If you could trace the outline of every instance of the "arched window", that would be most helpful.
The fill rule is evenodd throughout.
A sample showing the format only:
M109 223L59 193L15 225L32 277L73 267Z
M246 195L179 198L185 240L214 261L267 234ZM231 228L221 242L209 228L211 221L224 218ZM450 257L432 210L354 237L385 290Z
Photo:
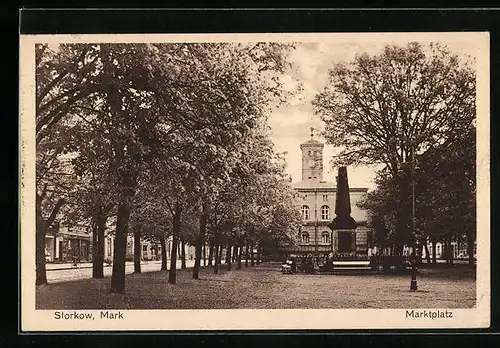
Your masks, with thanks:
M329 207L327 205L323 205L321 208L321 219L324 220L329 220Z
M309 243L309 234L307 232L303 232L301 235L302 244L303 243Z
M302 208L302 215L304 220L309 220L310 218L310 211L308 206L307 205L303 205Z
M330 244L330 236L329 232L326 232L326 231L322 233L321 238L323 244Z

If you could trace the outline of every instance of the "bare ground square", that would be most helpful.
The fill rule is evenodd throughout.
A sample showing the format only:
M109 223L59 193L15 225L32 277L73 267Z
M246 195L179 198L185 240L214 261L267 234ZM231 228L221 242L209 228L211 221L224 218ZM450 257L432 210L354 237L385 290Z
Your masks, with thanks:
M306 275L302 274L282 275L279 271L278 264L266 263L258 266L229 271L223 266L219 274L214 274L211 268L202 269L199 280L191 279L191 270L178 271L178 284L167 284L167 272L153 272L126 275L126 294L114 294L109 292L109 278L79 280L45 285L37 290L36 299L36 309L243 309L279 309L310 308L314 309L337 308L473 308L476 302L476 290L475 271L468 267L461 267L421 270L418 279L419 288L417 292L409 292L410 275Z

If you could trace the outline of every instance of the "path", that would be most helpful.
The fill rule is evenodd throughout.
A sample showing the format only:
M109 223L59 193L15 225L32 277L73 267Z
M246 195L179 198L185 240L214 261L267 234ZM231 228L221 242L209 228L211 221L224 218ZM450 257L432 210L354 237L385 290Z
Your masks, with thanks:
M47 279L49 283L54 283L58 282L92 278L92 263L82 263L76 268L71 267L71 264L47 264ZM161 261L148 261L141 263L141 271L146 272L161 271ZM134 266L133 262L126 262L126 274L131 274L134 270ZM112 272L112 266L104 266L104 273L105 277L111 276ZM193 267L195 262L187 259L186 264L187 267ZM181 270L181 262L179 261L176 268ZM166 267L170 268L170 263L168 263Z

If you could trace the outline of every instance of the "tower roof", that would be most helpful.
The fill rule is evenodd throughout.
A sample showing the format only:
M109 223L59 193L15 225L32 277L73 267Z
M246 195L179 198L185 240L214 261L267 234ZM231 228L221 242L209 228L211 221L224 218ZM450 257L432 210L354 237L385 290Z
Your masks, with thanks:
M304 145L319 145L323 146L324 144L319 141L315 139L311 139L301 144L301 146Z
M307 141L303 143L300 145L301 147L310 145L317 146L324 146L324 144L319 141L315 139L314 138L314 127L311 127L310 129L311 133L310 134L311 138Z

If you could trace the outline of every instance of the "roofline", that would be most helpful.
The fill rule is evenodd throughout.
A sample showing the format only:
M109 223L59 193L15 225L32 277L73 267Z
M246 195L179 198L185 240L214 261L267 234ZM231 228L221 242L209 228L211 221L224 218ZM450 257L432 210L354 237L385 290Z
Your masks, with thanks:
M308 142L300 144L300 148L312 146L313 147L324 147L324 143L319 142L315 143L306 143Z
M313 188L293 187L294 190L305 192L322 192L327 191L336 192L337 190L337 188L326 187L324 188ZM349 192L367 192L368 190L368 188L349 188Z

